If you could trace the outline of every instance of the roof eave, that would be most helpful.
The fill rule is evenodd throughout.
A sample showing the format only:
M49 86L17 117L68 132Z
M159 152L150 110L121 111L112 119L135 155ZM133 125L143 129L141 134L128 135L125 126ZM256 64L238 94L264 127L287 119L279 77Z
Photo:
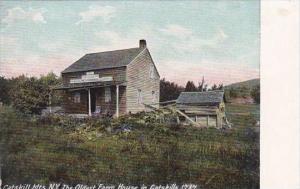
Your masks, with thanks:
M111 69L116 68L127 67L127 65L123 65L119 66L112 66L103 68L99 68L87 69L72 71L67 71L65 70L61 72L62 74L71 73L82 72L93 71L98 70Z
M200 105L198 106L204 105L202 106L211 105L216 105L217 103L217 105L221 103L222 102L203 102L205 103L201 102L202 103L194 102L176 102L176 104L180 104L184 105L182 104L187 105Z

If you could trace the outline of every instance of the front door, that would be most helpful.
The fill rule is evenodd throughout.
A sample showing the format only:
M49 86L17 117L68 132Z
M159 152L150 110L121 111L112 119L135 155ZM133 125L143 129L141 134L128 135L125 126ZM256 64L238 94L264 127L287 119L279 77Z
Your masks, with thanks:
M91 89L91 112L94 113L96 109L96 90L95 89Z

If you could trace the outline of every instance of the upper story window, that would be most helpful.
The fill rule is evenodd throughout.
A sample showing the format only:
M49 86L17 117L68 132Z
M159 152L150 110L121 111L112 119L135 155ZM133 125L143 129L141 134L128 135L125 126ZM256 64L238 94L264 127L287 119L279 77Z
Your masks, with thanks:
M109 87L105 87L105 102L110 102L111 100L111 88Z
M138 93L137 102L138 104L142 104L143 102L142 93L141 89L138 89Z
M155 78L155 70L154 65L151 64L150 66L150 70L149 75L150 73L150 78L153 79Z
M154 103L156 99L156 95L155 91L152 91L152 103Z
M74 103L80 103L80 92L76 92L74 95L74 99L73 97Z

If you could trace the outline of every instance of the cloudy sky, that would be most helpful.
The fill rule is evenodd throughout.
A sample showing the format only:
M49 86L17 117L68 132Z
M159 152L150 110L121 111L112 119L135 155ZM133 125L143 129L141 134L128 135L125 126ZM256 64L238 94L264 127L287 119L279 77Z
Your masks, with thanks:
M187 80L200 81L203 75L208 83L222 83L226 84L259 77L259 1L227 1L196 1L174 2L166 1L162 2L156 1L147 2L139 1L121 2L123 1L107 2L103 1L73 2L50 1L46 2L35 2L0 1L0 75L7 77L17 76L23 74L38 76L52 71L58 74L66 67L87 53L137 47L139 39L146 39L148 47L157 66L161 76L183 85Z

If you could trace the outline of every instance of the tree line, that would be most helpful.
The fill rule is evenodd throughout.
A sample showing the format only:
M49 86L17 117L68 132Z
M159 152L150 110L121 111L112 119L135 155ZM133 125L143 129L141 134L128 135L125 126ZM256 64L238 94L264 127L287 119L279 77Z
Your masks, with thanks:
M245 86L237 87L224 87L223 84L213 84L210 88L208 85L205 81L204 76L197 86L193 81L187 81L185 87L179 85L173 82L167 80L163 78L160 82L160 101L163 102L163 101L176 100L182 91L183 92L200 92L207 91L220 90L224 90L225 102L227 102L231 100L229 99L240 98L245 98L250 96L254 101L255 103L259 104L260 102L260 85L258 85L252 88L249 88Z
M160 101L163 102L163 101L176 100L182 91L183 92L201 92L213 90L222 90L224 89L223 84L218 84L220 85L214 84L210 87L208 87L208 85L205 81L204 76L201 81L200 83L199 81L197 87L193 81L187 81L185 87L179 85L174 82L168 81L164 78L161 80L160 81Z
M11 105L17 110L25 114L40 114L42 109L46 108L49 104L50 92L52 87L61 83L61 78L57 77L54 73L50 73L46 75L38 78L36 77L28 77L24 75L8 79L0 76L0 102L6 105ZM59 91L53 91L51 97L52 105L60 105L62 100L62 96Z
M49 102L51 87L62 84L61 78L52 73L38 77L28 77L24 75L19 76L14 78L5 78L0 75L0 103L13 106L16 109L26 114L40 114L42 110L49 106ZM193 81L188 81L184 87L179 85L172 81L168 81L164 78L160 80L160 101L163 102L163 101L176 100L180 94L180 93L184 91L189 92L200 92L214 90L225 90L225 100L231 98L235 98L241 96L246 89L228 89L224 88L223 84L213 84L210 88L205 81L204 76L197 86ZM62 99L62 95L60 91L52 91L51 100L51 105L56 106L61 105ZM250 94L256 103L260 103L260 90L259 85L252 90Z

